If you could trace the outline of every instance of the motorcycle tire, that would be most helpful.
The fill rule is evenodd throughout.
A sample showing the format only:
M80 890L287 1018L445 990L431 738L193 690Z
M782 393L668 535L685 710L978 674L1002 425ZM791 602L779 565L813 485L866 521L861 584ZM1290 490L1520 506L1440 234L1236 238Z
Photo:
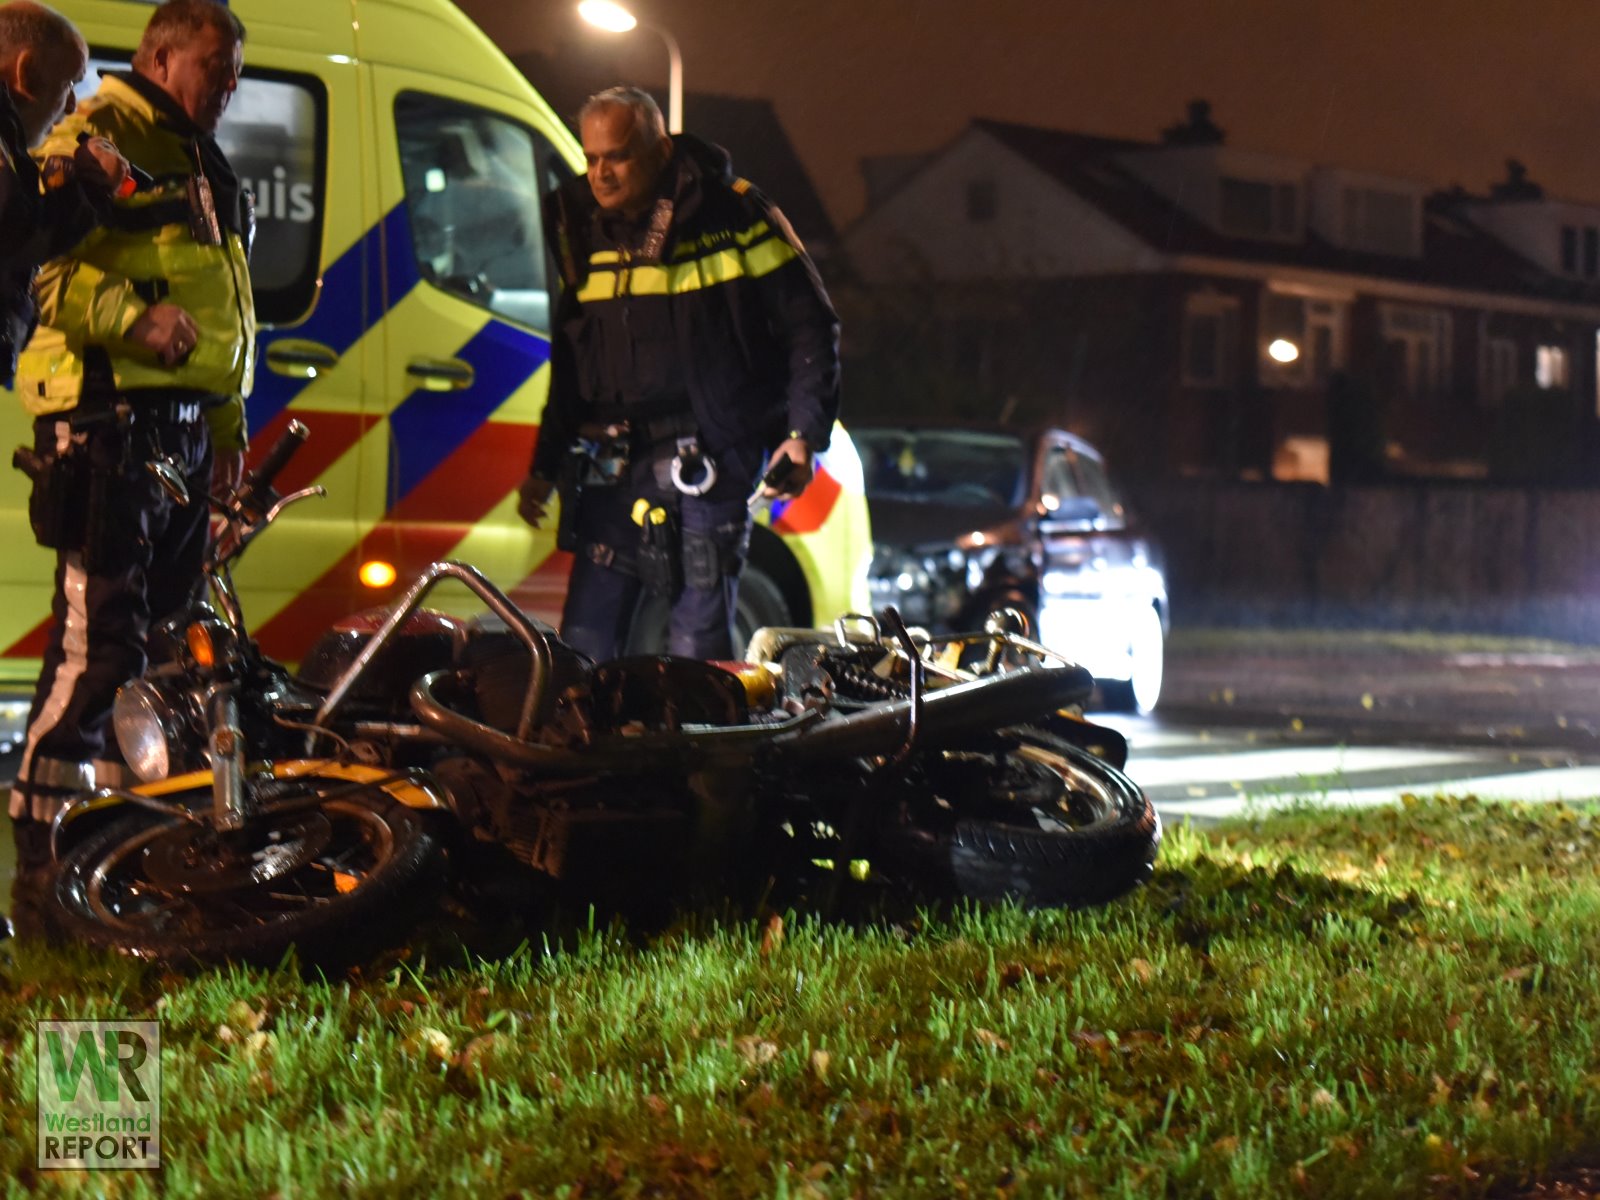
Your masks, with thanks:
M1118 768L1049 733L1033 728L1002 729L989 745L966 750L930 752L920 766L930 792L906 817L878 831L876 848L887 864L951 894L980 901L1017 901L1033 907L1077 907L1108 902L1149 880L1162 836L1160 819L1143 791ZM975 772L987 776L978 786L970 786Z
M197 826L142 810L110 823L71 849L58 864L54 894L63 937L169 965L194 966L227 961L273 967L294 946L304 966L348 966L391 946L410 932L442 881L441 848L415 811L377 790L343 794L284 817L259 816L246 834L262 847L282 847L285 825L309 810L310 820L325 822L326 842L311 858L264 883L186 891L154 880L154 862L164 857L173 871L171 848L190 849L185 843Z

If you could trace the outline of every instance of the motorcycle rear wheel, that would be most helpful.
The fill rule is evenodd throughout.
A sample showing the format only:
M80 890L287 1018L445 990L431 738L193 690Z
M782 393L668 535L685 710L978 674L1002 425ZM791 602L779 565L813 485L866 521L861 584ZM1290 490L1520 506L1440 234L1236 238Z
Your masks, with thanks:
M927 791L904 820L879 831L879 843L887 859L960 896L983 901L1015 900L1036 907L1082 906L1107 902L1149 880L1161 838L1160 818L1138 785L1109 763L1040 729L1002 729L989 745L966 750L933 752L922 761Z
M273 810L256 818L232 843L222 843L205 827L138 810L109 824L70 850L58 865L55 893L61 930L67 937L150 960L185 966L232 961L272 966L294 945L303 963L337 967L369 957L409 931L442 876L440 847L416 813L377 789L368 789L294 808L295 794L280 787ZM311 799L318 780L297 780L299 799ZM191 803L209 804L209 794L190 798Z

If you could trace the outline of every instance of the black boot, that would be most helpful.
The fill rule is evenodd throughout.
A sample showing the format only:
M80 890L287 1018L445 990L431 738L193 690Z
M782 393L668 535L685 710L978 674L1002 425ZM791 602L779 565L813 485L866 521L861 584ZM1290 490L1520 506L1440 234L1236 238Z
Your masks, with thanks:
M13 819L13 834L16 851L16 872L12 888L11 934L19 939L45 940L53 927L50 917L53 901L50 892L54 882L54 872L50 849L50 826L48 822L24 818Z

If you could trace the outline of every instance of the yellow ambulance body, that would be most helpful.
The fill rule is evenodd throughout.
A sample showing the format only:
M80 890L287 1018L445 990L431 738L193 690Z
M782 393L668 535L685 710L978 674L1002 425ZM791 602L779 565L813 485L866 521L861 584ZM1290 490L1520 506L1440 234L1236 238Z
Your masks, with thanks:
M284 490L320 482L329 496L297 506L243 560L238 576L247 615L270 654L296 660L324 627L349 612L389 601L431 560L452 556L476 564L526 608L553 621L559 612L571 556L554 551L553 529L531 530L515 516L515 490L528 464L547 390L552 272L542 233L538 199L581 165L581 151L568 130L506 57L449 0L232 0L247 29L244 76L218 137L256 197L259 231L251 270L263 332L255 389L247 404L254 448L262 452L294 417L309 425L312 437L278 484ZM865 605L870 542L859 460L841 429L811 489L757 527L741 596L740 627L821 622ZM26 519L27 483L19 471L0 471L0 678L32 678L48 627L53 554L34 545ZM124 67L152 10L146 0L54 0L88 39L92 61L84 92L97 87L97 69ZM0 401L0 448L32 441L29 421L13 397Z

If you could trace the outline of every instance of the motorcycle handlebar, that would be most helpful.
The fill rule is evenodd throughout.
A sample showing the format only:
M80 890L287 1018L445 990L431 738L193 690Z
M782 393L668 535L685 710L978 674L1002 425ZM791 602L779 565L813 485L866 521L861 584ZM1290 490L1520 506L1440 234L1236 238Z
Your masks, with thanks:
M309 436L309 428L302 422L296 419L291 421L283 434L253 470L246 475L238 493L241 503L270 490L277 476Z

